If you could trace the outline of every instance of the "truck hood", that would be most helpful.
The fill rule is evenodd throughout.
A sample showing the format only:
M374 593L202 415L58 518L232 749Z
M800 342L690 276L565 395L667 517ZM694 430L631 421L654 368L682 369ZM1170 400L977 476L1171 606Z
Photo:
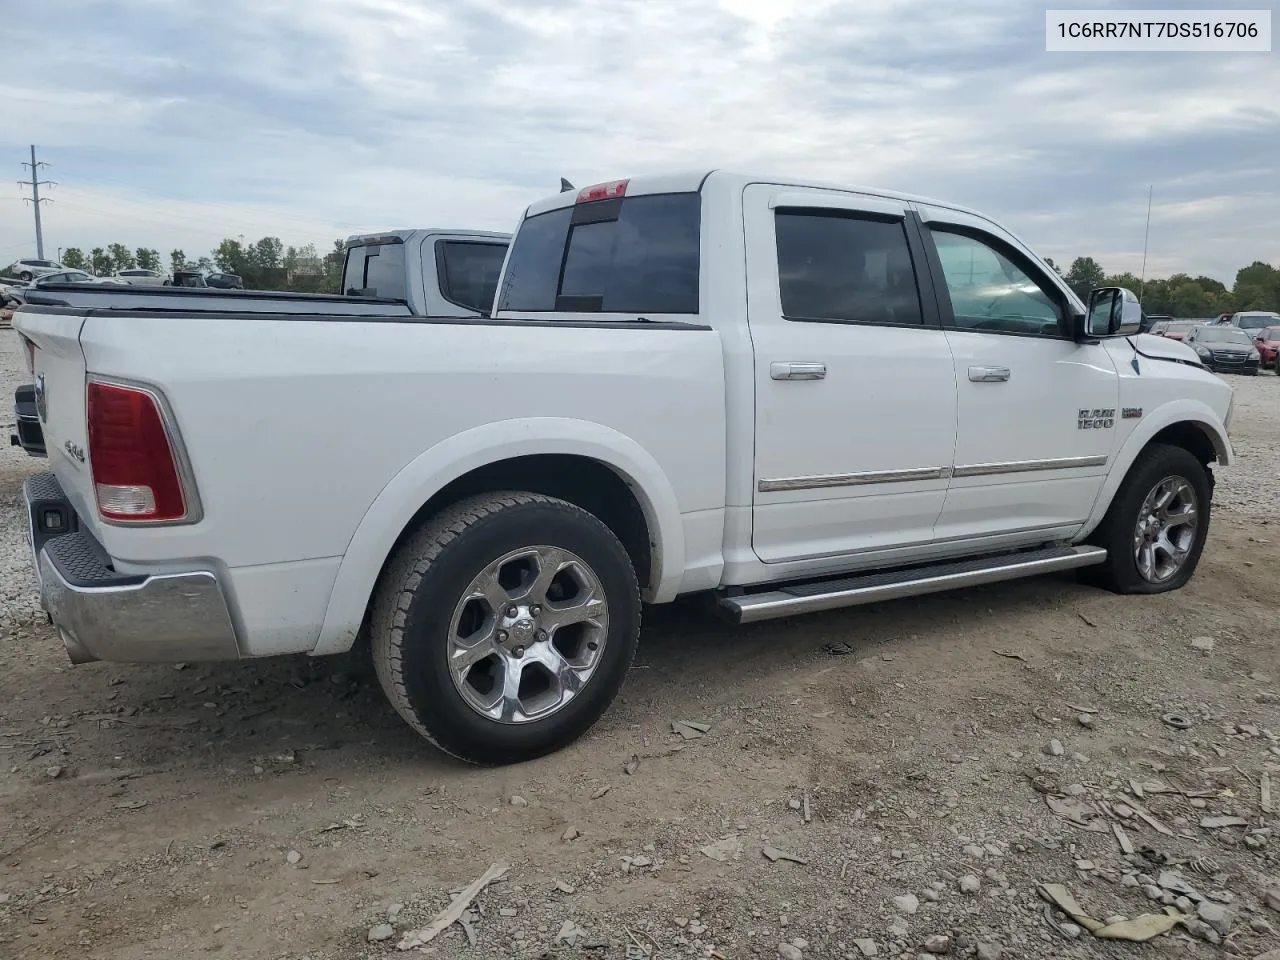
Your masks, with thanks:
M1192 348L1181 341L1162 336L1140 334L1127 338L1135 350L1149 358L1185 362L1200 365L1199 357Z

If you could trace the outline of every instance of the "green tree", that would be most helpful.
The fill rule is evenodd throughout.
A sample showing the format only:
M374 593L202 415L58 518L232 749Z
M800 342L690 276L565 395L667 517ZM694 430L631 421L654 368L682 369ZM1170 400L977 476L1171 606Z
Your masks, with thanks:
M214 272L215 268L214 263L208 255L203 255L194 263L194 269L205 273Z
M1048 265L1060 276L1063 274L1061 269L1052 258L1046 257L1044 262Z
M109 276L113 271L113 263L109 254L100 247L94 247L90 254L90 260L91 272L97 276L102 277Z
M1104 285L1106 277L1105 272L1099 264L1091 257L1076 257L1064 278L1068 284L1079 297L1086 298L1091 290Z
M175 272L180 271L185 269L187 264L185 253L180 249L173 249L170 254L171 269Z
M346 245L344 240L336 239L331 251L323 257L323 283L320 290L330 293L342 293L341 283L346 257Z
M213 252L213 261L219 271L238 275L244 278L249 263L243 238L237 239L228 238L221 241L218 246Z
M137 266L142 269L156 271L160 271L160 256L158 251L152 248L138 247L135 253Z
M118 243L110 243L107 248L114 270L131 269L135 267L136 263L134 256L130 249L122 244Z
M84 270L89 265L82 250L79 248L72 247L65 250L61 261L66 268Z
M264 237L248 247L246 251L249 268L247 275L242 274L246 287L257 289L283 289L286 284L286 273L284 267L284 245L277 237Z

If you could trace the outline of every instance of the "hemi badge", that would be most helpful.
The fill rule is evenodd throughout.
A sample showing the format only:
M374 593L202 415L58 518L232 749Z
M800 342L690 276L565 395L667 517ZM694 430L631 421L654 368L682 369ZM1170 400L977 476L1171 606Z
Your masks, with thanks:
M1127 407L1122 409L1122 419L1137 419L1143 417L1143 408L1133 407Z

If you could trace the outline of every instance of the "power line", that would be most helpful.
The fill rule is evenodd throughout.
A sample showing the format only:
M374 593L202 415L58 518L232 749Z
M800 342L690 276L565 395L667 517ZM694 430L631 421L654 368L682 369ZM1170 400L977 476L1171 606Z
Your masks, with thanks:
M39 186L51 186L55 182L40 179L39 174L40 169L47 167L47 163L36 161L36 147L31 144L30 151L31 160L29 164L24 162L22 166L31 170L31 181L18 181L19 186L30 186L33 194L30 199L34 212L37 252L38 259L44 259L43 246L43 239L40 206L42 202L53 202L47 198L41 198L39 194Z

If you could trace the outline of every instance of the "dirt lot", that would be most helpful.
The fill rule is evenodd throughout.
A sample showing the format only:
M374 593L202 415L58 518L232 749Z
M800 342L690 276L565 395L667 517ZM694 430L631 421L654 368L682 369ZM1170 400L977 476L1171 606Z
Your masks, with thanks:
M1123 599L1056 577L735 630L684 607L648 611L638 664L621 699L584 741L539 763L496 770L468 769L435 755L394 716L358 657L196 666L69 665L50 629L33 615L15 505L22 478L41 465L0 453L0 892L0 958L337 958L394 956L403 933L426 923L494 862L510 870L476 898L467 919L476 943L455 923L424 948L433 957L763 957L915 957L927 947L981 957L1255 957L1280 943L1280 628L1275 605L1280 557L1280 381L1269 375L1235 382L1241 465L1222 477L1209 547L1193 584L1172 596ZM1047 911L1036 884L1063 883L1096 920L1161 912L1161 894L1202 917L1143 944L1101 940ZM705 735L688 740L671 733L675 719L707 724ZM1272 814L1261 809L1263 773L1270 774ZM1166 713L1185 717L1189 730L1161 722ZM1136 850L1124 856L1113 823ZM1238 816L1226 826L1202 826L1216 816Z

